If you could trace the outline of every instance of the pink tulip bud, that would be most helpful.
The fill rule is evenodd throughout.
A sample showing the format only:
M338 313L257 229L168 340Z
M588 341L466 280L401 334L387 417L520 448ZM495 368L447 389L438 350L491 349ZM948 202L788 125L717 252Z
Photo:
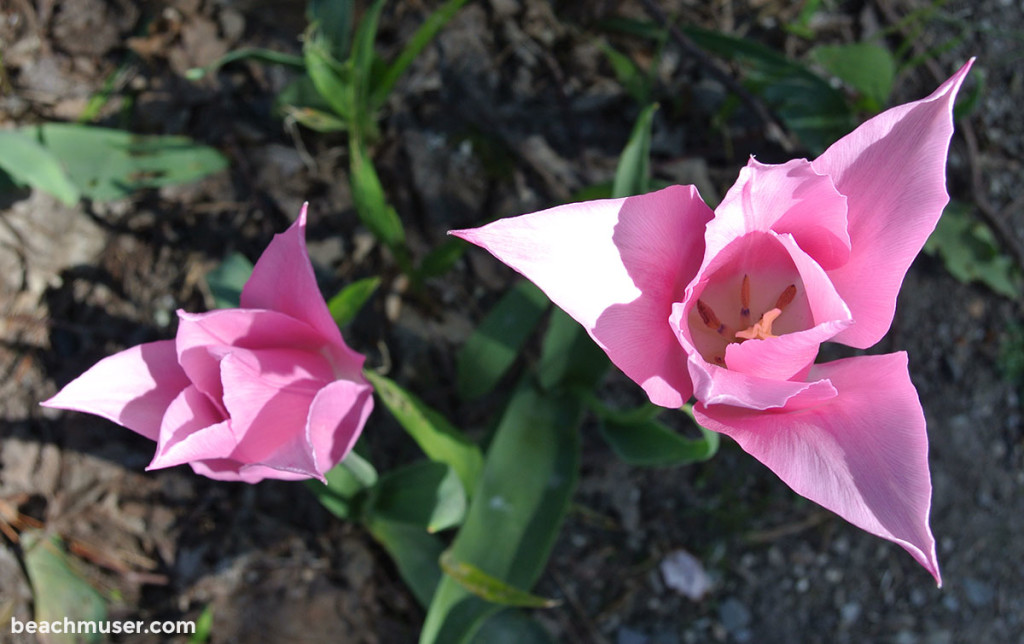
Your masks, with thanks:
M318 289L305 244L306 206L297 221L285 232L276 236L258 261L241 295L241 307L196 314L179 311L179 328L175 339L139 345L103 359L42 405L96 414L156 441L156 453L148 470L188 463L196 472L214 479L256 482L266 478L293 480L313 478L324 480L324 473L340 462L353 447L373 406L372 389L362 374L364 357L347 347Z

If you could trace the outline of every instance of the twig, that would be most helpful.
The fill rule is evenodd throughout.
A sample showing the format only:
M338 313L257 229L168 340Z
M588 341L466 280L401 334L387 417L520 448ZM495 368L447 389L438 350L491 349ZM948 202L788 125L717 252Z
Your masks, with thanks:
M744 87L677 27L669 21L667 16L653 0L640 0L648 14L666 28L671 38L686 52L694 58L747 105L764 124L769 138L777 142L788 152L792 152L797 148L781 121L765 106L763 102Z

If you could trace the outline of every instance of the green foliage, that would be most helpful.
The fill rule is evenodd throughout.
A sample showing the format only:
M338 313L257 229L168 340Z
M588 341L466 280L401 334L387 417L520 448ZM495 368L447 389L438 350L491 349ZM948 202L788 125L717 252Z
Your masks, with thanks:
M492 391L520 354L523 347L550 304L543 292L527 280L520 280L513 288L509 289L468 338L458 357L457 368L457 386L460 396L465 399L474 399Z
M428 532L433 533L459 525L464 518L467 504L466 492L455 471L447 465L432 461L421 461L389 471L382 476L372 491L368 511L377 517L398 523L417 525Z
M683 29L692 40L706 50L738 64L744 73L743 84L752 92L759 95L772 110L812 153L818 154L839 138L851 130L854 124L853 114L843 95L826 81L802 65L763 45L745 39L688 26Z
M650 188L650 152L652 133L653 117L659 106L656 102L644 108L638 117L628 142L620 157L613 184L612 193L613 197L623 197L646 193Z
M366 521L366 527L377 542L384 548L395 563L400 575L420 604L425 608L429 605L441 580L442 573L438 562L444 548L439 538L426 532L422 527L408 523L391 521L375 516L369 516Z
M240 304L240 297L245 284L251 275L254 266L245 256L238 252L234 252L223 260L218 266L207 274L205 278L216 308L237 308Z
M430 459L450 466L458 475L467 491L474 490L482 465L482 458L479 448L435 410L388 378L367 370L363 373L374 387L375 391L392 415L415 441Z
M576 429L582 413L582 405L574 397L543 394L528 383L523 383L515 392L492 441L482 475L465 520L451 547L451 553L456 561L468 564L507 585L523 589L532 587L546 562L565 515L578 474L579 454L579 435ZM471 592L450 576L444 576L434 596L420 638L421 644L440 642L455 644L468 641L487 618L500 610L500 605L488 602Z
M536 621L520 610L512 609L504 609L494 614L485 621L472 639L472 644L553 644L554 641L549 633Z
M561 604L558 600L547 599L530 593L506 583L484 572L471 564L457 560L451 551L445 551L440 558L441 568L445 574L471 593L486 600L491 603L507 606L535 608L549 608Z
M542 344L540 360L536 368L537 383L544 389L551 390L561 387L565 387L581 391L590 391L600 382L607 370L610 363L605 353L595 344L578 323L562 310L556 308L553 312Z
M204 644L209 641L212 635L214 613L212 604L208 604L203 610L196 621L196 629L189 639L189 644Z
M74 570L73 562L65 552L61 541L58 537L39 531L23 531L20 536L25 569L32 586L34 601L34 621L39 622L61 621L66 618L76 622L80 621L97 622L107 620L106 603L101 595ZM50 633L46 641L56 644L101 641L99 634Z
M376 291L381 281L379 277L371 277L355 281L345 286L327 302L328 308L336 324L340 327L346 326L353 320L369 299Z
M23 131L13 130L0 131L0 169L7 173L14 182L47 192L68 205L74 205L80 197L80 191L67 175L58 158L48 149L43 146L33 137Z
M948 271L958 280L965 283L979 281L995 292L1013 299L1021 298L1021 276L1012 258L1002 253L995 236L987 225L971 216L972 206L961 202L951 201L941 217L935 230L924 246L925 252L940 257Z
M891 53L882 46L869 43L854 43L850 44L817 46L809 52L809 58L820 65L828 72L856 90L861 96L861 107L872 113L880 112L886 105L891 93L896 71L896 63Z
M339 518L344 519L360 518L364 492L374 486L378 480L377 471L368 460L353 450L348 454L344 460L325 474L327 484L313 480L306 481L306 486L326 509Z
M228 162L217 150L196 143L185 137L135 135L125 131L68 123L50 123L0 132L0 169L9 174L15 182L48 192L70 206L82 197L98 200L112 200L129 196L136 190L189 182L223 169Z
M716 454L719 444L719 434L697 426L703 435L702 439L687 439L656 419L663 410L652 405L646 405L637 409L624 412L609 410L592 399L591 408L600 418L599 429L602 436L619 458L630 465L646 467L678 466L708 460Z
M71 181L83 196L96 200L110 200L128 197L136 190L192 182L227 167L227 159L210 147L198 144L185 137L175 136L144 136L118 130L68 123L50 123L32 127L40 141L64 166Z

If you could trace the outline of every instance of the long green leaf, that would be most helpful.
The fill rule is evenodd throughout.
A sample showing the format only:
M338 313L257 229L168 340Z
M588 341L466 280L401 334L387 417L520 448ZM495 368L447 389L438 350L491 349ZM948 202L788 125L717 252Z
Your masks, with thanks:
M367 513L395 522L416 525L432 533L450 528L461 523L465 515L467 504L466 492L455 471L448 465L432 461L420 461L388 472L382 476L372 491Z
M227 159L214 149L180 136L141 136L124 131L70 123L50 123L37 126L40 139L45 147L66 166L70 178L84 196L97 200L109 200L127 197L136 190L190 182L221 170L227 166Z
M300 69L305 67L303 57L261 48L243 48L229 52L214 62L202 68L192 68L186 71L185 77L190 80L198 80L227 64L241 60L257 60L262 62L287 66Z
M381 277L370 277L359 280L347 285L328 301L328 308L335 322L340 328L351 322L363 307L379 286Z
M479 448L452 425L439 413L391 380L370 370L365 370L364 374L374 387L376 393L391 413L431 460L449 465L457 473L467 492L471 492L475 487L482 467L483 460Z
M30 186L48 193L52 195L67 205L74 205L80 197L79 189L71 180L57 157L28 134L20 131L0 130L0 168L4 171L17 183Z
M442 572L438 563L444 547L439 538L426 532L420 527L413 525L391 521L377 516L370 516L366 523L367 528L376 541L382 545L395 563L401 577L424 609L430 604L442 576Z
M560 600L544 598L515 587L497 578L487 574L471 564L457 560L451 551L445 551L440 558L441 568L445 574L471 593L491 603L498 604L505 606L535 608L549 608L560 605Z
M554 640L544 627L523 611L518 609L505 609L494 614L483 623L472 639L472 644L554 644Z
M576 387L585 390L592 390L604 376L610 363L606 355L593 341L579 324L561 309L554 309L542 345L540 361L536 369L537 380L542 388L551 389L561 386Z
M545 395L524 382L516 391L500 422L488 453L486 464L466 518L451 547L454 557L507 584L522 589L530 589L542 571L561 526L578 476L579 456L579 435L577 428L583 408L575 397ZM429 609L420 639L421 644L460 644L469 640L485 620L502 608L475 595L447 575L439 586Z
M629 140L620 157L616 172L612 191L613 197L626 197L644 193L649 190L650 180L650 152L653 117L658 108L658 103L645 107L639 115Z
M370 102L373 109L377 109L383 105L397 81L425 47L433 40L436 35L451 19L455 14L468 0L448 0L433 12L408 41L400 54L386 68L383 74L373 83Z
M516 360L527 340L551 303L541 290L526 280L521 280L503 296L469 337L459 354L457 362L457 388L461 397L468 400L484 395L493 389Z
M361 220L379 240L394 251L403 249L405 238L403 225L395 209L388 203L378 175L367 150L357 132L351 132L349 139L350 161L350 180L354 203L357 213Z

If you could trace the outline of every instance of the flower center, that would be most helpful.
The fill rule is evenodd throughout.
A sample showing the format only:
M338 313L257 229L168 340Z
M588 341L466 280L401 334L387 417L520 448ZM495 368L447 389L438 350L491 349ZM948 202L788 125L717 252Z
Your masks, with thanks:
M699 298L697 302L697 311L701 320L706 327L725 339L726 343L741 343L746 340L776 337L772 329L773 324L787 306L794 300L797 290L795 283L788 285L778 297L774 306L763 313L757 321L751 324L751 299L749 275L745 274L741 283L739 317L741 326L746 326L739 331L722 322L711 307ZM721 366L725 366L723 356L715 356L712 361Z

